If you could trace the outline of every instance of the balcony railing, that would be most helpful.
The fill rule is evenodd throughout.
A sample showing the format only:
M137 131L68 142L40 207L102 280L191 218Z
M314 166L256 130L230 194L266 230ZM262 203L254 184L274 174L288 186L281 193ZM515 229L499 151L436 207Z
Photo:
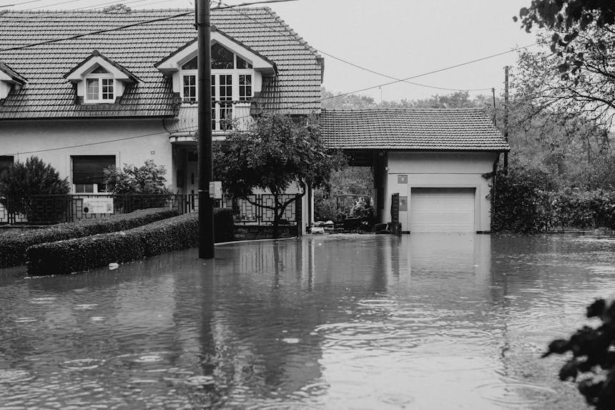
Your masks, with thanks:
M217 101L212 104L212 129L215 134L223 134L229 130L234 126L241 130L247 129L253 120L250 114L250 102L242 101ZM165 127L171 135L185 135L194 134L198 127L198 105L195 101L194 103L182 103L176 117L165 120Z

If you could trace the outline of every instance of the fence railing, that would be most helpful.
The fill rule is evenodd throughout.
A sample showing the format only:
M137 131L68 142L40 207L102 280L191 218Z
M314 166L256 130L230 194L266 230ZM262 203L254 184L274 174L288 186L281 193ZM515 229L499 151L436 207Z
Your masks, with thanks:
M0 224L51 224L76 221L87 219L103 218L110 215L127 213L140 209L163 207L176 210L181 214L198 211L198 194L144 195L138 194L132 195L76 194L74 195L41 195L31 196L27 202L19 204L12 197L0 197ZM235 224L271 224L274 220L274 214L273 210L256 206L247 200L225 198L216 201L216 208L232 208L235 212ZM295 201L286 208L282 223L297 224L297 202ZM270 194L251 195L250 200L255 203L270 206L274 205L274 197ZM283 201L289 200L293 195L283 195Z

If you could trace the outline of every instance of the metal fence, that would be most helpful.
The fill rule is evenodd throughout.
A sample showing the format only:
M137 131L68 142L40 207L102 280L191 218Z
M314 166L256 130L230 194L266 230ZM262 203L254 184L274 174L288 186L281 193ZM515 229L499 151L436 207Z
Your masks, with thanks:
M198 194L146 195L100 195L74 194L76 195L39 195L30 197L27 204L17 204L13 198L0 197L0 224L51 224L89 219L103 218L111 215L128 213L138 209L155 208L163 207L176 210L181 214L198 211ZM273 210L257 206L245 200L225 198L216 202L216 208L230 208L234 210L236 224L257 225L274 223L274 214ZM297 224L297 200L287 207L283 216L282 223ZM251 195L250 200L255 203L270 206L274 206L274 198L272 194ZM283 195L281 199L287 201L295 195Z

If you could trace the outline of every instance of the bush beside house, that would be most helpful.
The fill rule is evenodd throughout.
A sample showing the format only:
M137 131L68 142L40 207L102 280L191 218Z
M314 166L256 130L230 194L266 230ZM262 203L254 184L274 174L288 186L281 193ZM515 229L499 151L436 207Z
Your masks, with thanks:
M125 230L148 224L159 220L177 216L177 211L168 209L152 208L154 209L141 210L128 214L121 214L99 219L90 219L77 222L65 223L42 229L23 232L8 233L0 237L0 268L4 268L24 264L26 260L26 249L38 244L105 233Z
M9 212L25 215L29 222L34 223L41 222L47 222L50 216L55 223L61 221L66 212L67 200L67 195L70 191L69 183L66 178L61 179L57 170L37 157L33 156L23 162L17 161L0 174L0 202Z
M512 171L507 174L498 171L495 187L491 190L492 210L492 232L510 232L528 234L563 230L571 228L576 229L591 229L602 228L615 229L615 192L602 190L582 191L569 189L557 190L544 175L537 173Z

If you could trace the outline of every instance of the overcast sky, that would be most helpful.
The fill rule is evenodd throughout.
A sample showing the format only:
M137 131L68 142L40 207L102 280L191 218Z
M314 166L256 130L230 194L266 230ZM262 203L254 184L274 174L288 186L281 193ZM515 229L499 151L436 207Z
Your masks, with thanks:
M313 47L320 51L325 59L324 87L333 92L355 92L381 100L419 99L455 92L399 82L388 86L392 79L369 72L337 60L342 59L356 65L396 79L406 79L505 52L535 43L534 34L526 34L512 19L521 7L529 5L529 0L299 0L286 3L268 4L280 17ZM516 64L516 52L409 80L418 84L449 89L472 90L471 94L490 94L493 86L499 96L503 90L504 66ZM0 0L0 5L17 4L13 9L31 9L43 7L50 9L74 9L92 5L108 5L111 0ZM192 8L193 0L125 0L126 4L133 8ZM236 5L252 0L225 0L225 4Z

